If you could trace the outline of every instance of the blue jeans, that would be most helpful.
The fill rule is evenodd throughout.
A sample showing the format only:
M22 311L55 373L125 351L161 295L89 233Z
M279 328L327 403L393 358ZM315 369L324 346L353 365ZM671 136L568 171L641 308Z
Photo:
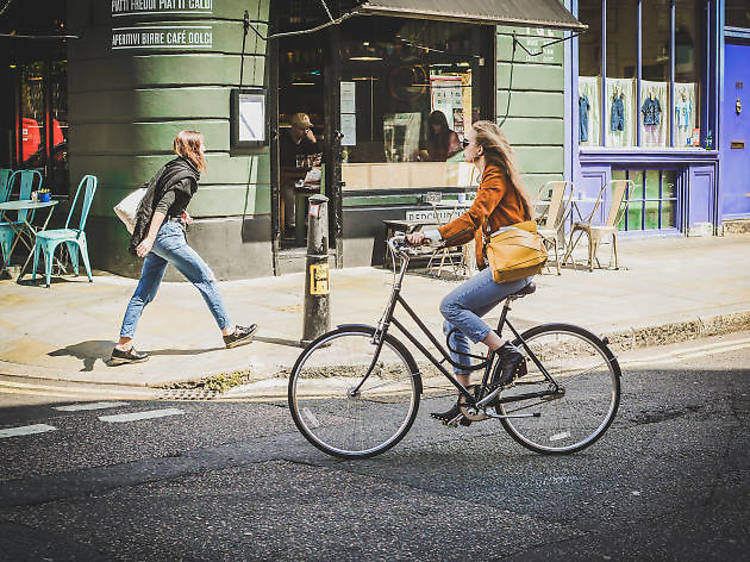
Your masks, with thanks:
M183 227L177 222L166 221L160 228L151 251L146 255L138 285L127 307L120 332L121 337L133 338L144 307L155 298L167 267L170 263L199 290L221 330L231 326L231 321L225 307L212 272L200 256L187 244Z
M450 347L463 353L470 353L470 346L469 339L475 343L479 342L485 339L492 329L480 318L485 315L508 296L524 288L532 280L533 276L516 281L504 283L497 283L493 280L491 271L488 267L456 288L443 299L440 306L441 313L445 319L443 328L446 337L454 328L458 329L450 336ZM451 352L454 361L461 365L467 366L471 365L471 358ZM454 367L454 373L459 374L470 374L469 370Z

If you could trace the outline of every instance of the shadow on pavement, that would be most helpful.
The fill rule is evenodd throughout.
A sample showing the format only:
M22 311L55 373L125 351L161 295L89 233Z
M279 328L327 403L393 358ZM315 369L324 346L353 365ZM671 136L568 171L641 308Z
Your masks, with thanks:
M58 357L72 356L82 361L84 365L80 372L85 372L92 371L95 363L98 360L106 361L110 356L113 348L116 342L112 340L90 340L68 346L48 353L49 356Z
M273 344L291 347L298 348L304 347L299 340L288 339L284 338L262 337L255 336L254 341L258 342Z

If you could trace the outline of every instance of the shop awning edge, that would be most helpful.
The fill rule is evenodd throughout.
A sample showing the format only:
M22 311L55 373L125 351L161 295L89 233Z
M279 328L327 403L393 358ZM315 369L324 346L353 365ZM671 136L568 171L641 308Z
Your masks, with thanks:
M557 0L463 0L460 4L454 0L364 0L355 10L362 14L391 16L396 17L412 17L480 24L518 26L580 32L586 30L588 26L581 23Z

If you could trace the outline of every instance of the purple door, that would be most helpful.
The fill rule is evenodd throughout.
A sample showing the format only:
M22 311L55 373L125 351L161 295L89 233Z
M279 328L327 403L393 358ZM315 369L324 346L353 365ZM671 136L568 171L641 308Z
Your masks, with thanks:
M722 170L720 192L720 214L722 219L750 217L750 63L750 45L727 44L725 53L724 88L724 99L722 106L720 166Z

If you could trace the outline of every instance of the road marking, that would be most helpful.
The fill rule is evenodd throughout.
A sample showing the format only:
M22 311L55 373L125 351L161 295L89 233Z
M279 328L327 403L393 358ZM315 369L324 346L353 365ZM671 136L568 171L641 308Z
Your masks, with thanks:
M65 402L89 398L94 399L125 400L153 400L155 396L154 392L143 389L126 389L111 389L107 387L93 388L74 386L59 386L27 383L14 381L0 380L0 394L46 396L65 398Z
M93 410L97 410L113 408L129 404L126 402L103 402L84 403L59 406L55 406L52 408L59 411L68 412Z
M41 433L55 430L58 428L45 424L35 424L33 425L23 426L5 429L0 430L0 438L4 438Z
M103 416L98 416L100 421L111 423L119 423L164 417L174 415L181 415L185 412L175 408L163 409L146 411L115 415Z
M673 350L645 357L622 360L622 366L631 366L643 364L654 363L664 364L667 363L676 363L690 359L711 355L735 351L750 347L750 338L719 342L687 348Z

